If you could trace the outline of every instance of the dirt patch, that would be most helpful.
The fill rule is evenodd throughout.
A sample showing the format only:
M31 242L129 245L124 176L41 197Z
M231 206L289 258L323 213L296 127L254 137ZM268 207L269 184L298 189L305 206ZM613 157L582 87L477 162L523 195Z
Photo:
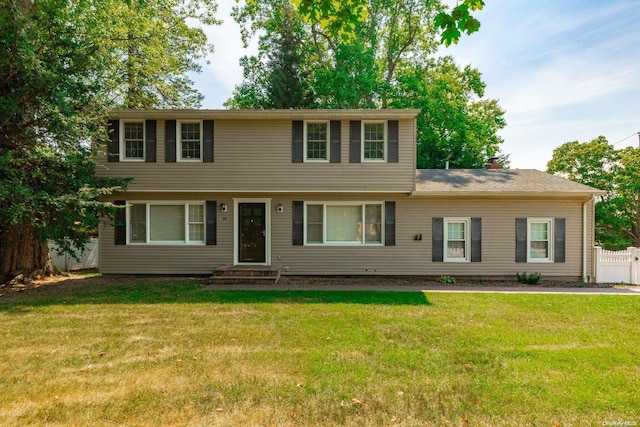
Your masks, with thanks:
M586 284L575 281L543 280L541 284L535 285L529 285L507 280L483 280L457 279L455 284L442 283L430 278L407 276L282 276L280 284L290 286L319 286L328 285L353 289L364 287L424 287L445 289L452 286L473 288L492 287L537 288L611 288L613 284L598 284L592 283ZM89 286L102 287L114 286L124 282L149 283L196 283L205 285L209 282L207 277L119 275L110 275L102 276L95 272L82 272L50 277L34 280L27 284L0 285L0 297L6 295L25 292L43 294L52 293L64 295Z

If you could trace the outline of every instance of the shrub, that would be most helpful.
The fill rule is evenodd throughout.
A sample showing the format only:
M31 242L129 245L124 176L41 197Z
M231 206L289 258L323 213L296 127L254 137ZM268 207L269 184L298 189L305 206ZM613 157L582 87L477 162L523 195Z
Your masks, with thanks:
M538 284L540 283L542 279L542 275L539 273L534 273L528 274L525 272L521 273L517 273L516 276L518 282L526 284Z
M436 280L440 283L454 284L456 281L454 277L450 276L442 275L444 276L441 276Z

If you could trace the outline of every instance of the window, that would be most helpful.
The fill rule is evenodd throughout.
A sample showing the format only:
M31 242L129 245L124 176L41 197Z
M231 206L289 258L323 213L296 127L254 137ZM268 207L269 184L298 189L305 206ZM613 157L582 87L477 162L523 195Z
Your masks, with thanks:
M470 242L469 235L469 228L470 220L467 218L451 218L453 219L444 218L444 261L451 262L465 262L469 261L469 246Z
M153 203L136 203L129 206L127 211L128 217L128 243L169 244L205 244L205 228L204 205L200 203L185 203L155 202Z
M305 228L306 244L363 245L382 245L382 211L382 203L366 203L360 204L338 203L324 203L322 204L306 204Z
M122 142L122 146L120 151L121 155L121 160L125 161L129 160L140 161L144 161L144 152L145 130L144 121L124 121L121 132L122 134L120 139Z
M386 161L386 122L362 122L363 129L362 156L364 161Z
M179 161L202 161L202 122L179 122L178 143Z
M553 219L528 219L528 240L527 244L528 252L528 262L553 262L552 255L553 251L552 244L553 240L552 236L553 230Z
M329 141L328 122L305 122L305 161L327 161L329 158Z

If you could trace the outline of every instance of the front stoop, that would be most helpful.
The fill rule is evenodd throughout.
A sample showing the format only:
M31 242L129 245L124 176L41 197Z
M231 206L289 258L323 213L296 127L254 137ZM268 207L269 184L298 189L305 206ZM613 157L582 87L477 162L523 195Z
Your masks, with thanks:
M281 274L282 266L257 266L235 265L227 265L215 269L212 276L209 279L209 284L278 284Z

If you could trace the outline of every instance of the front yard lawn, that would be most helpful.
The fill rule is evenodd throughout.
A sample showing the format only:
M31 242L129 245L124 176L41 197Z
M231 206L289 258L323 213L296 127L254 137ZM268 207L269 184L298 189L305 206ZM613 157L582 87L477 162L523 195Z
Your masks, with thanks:
M202 291L200 283L140 281L132 277L115 284L95 282L69 291L24 292L0 297L0 425L255 425L459 426L466 419L469 426L600 426L615 422L640 423L640 297L603 295L464 294L350 291L341 292L293 291Z

